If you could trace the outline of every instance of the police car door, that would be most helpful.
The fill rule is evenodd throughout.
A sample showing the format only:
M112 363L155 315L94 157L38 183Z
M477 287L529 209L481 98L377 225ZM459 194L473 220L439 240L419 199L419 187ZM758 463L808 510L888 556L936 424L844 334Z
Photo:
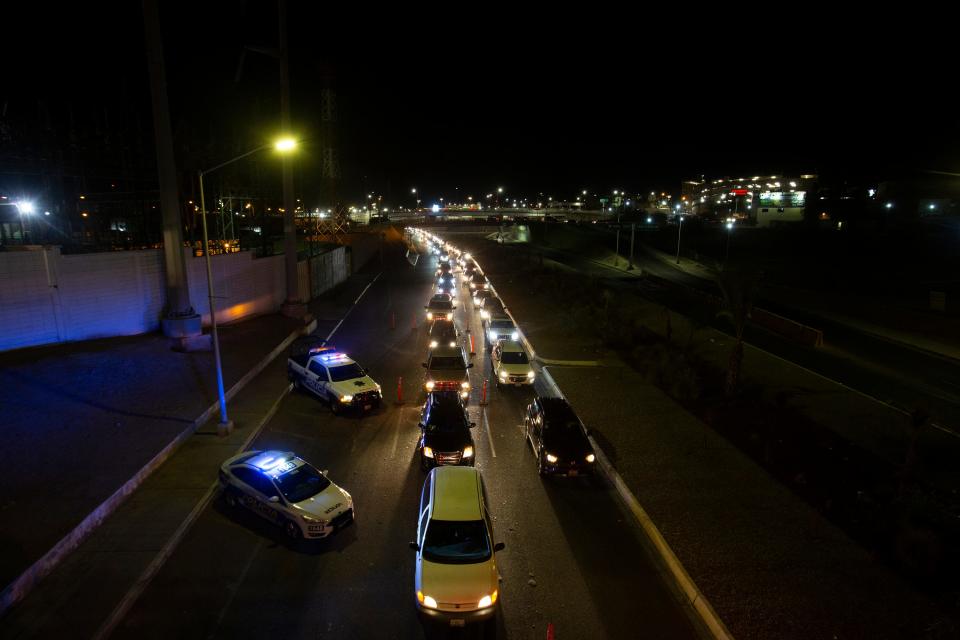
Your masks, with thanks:
M251 479L251 484L255 490L253 497L256 503L251 507L254 511L266 519L276 523L282 522L281 510L282 511L283 500L280 496L278 491L273 483L269 478L262 474L254 472L254 476ZM275 503L269 500L274 497L278 499Z
M316 360L311 360L308 366L307 375L306 386L322 398L326 398L328 394L327 387L327 383L329 379L326 367Z

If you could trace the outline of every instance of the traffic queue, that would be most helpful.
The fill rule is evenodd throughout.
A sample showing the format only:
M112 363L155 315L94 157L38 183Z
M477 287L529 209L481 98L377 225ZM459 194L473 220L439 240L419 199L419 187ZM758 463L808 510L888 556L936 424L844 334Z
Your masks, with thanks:
M457 300L469 300L482 328L480 339L489 355L491 375L497 388L509 386L532 390L538 374L515 321L474 257L424 230L407 230L437 261L431 295L424 308L427 338L417 444L419 463L426 475L417 512L416 538L409 545L415 552L414 605L423 618L453 628L494 618L500 591L496 555L505 546L495 540L472 431L477 427L468 410L474 390L469 372L474 366L474 334L462 331L456 320ZM279 526L290 539L324 539L355 521L354 498L321 471L291 451L247 451L224 462L218 475L226 505L233 508L245 508ZM323 344L289 356L286 373L294 389L312 395L328 405L334 416L349 411L363 416L380 408L383 400L382 388L357 361L331 345ZM571 477L593 474L595 458L586 429L565 399L535 392L524 413L524 436L534 453L538 474ZM467 333L471 335L469 356L464 344ZM480 395L485 402L488 388L485 381Z

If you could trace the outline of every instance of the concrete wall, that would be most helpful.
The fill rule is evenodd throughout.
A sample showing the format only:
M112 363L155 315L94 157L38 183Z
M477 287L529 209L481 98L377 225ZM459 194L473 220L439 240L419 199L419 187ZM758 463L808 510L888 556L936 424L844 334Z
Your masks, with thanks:
M58 246L34 250L0 252L0 351L44 344L144 333L158 330L165 303L165 292L162 251L153 250L61 255ZM286 296L284 257L276 256L255 260L249 251L212 257L211 262L218 322L227 323L251 316L276 312ZM350 261L344 246L300 264L302 272L310 267L311 299L347 279L350 274ZM205 260L185 249L191 302L208 326L209 316Z

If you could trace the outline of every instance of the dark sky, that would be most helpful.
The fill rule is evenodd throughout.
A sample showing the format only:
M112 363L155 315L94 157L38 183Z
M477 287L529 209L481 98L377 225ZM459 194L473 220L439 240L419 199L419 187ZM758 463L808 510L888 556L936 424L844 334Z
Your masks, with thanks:
M780 32L768 24L688 37L690 44L671 34L661 37L656 29L614 29L609 21L596 39L582 35L593 30L574 21L564 27L522 28L504 19L494 28L465 28L461 22L393 21L387 16L322 12L320 3L290 2L290 33L295 129L307 139L306 155L319 134L320 91L325 73L333 75L338 97L337 141L344 176L340 193L356 199L366 190L393 194L395 204L404 204L412 185L427 197L482 194L502 185L511 193L571 197L580 190L676 188L683 176L802 172L857 176L915 167L960 171L960 139L949 53L938 49L936 34L911 40L856 21L827 31L816 21ZM254 146L278 130L279 74L276 60L248 50L237 82L235 78L245 46L276 47L276 2L161 3L171 102L179 142L196 147L205 138L224 142L201 152L215 156ZM89 88L89 100L110 99L118 79L146 95L140 6L133 1L90 16L88 8L74 7L43 33L48 49L23 57L25 70L47 81L44 92L76 91L78 84Z

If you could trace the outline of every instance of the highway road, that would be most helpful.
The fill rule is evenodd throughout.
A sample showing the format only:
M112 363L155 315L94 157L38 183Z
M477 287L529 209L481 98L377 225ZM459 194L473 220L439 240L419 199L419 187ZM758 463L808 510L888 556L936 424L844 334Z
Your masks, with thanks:
M219 498L201 514L190 532L114 632L112 638L398 638L447 637L447 630L421 626L414 608L414 554L406 544L415 537L416 510L423 481L415 446L427 337L422 308L432 292L436 259L424 255L415 267L404 261L388 266L337 331L332 342L360 362L384 386L386 405L375 415L334 417L321 401L299 392L285 396L253 448L292 450L324 470L354 496L358 521L328 541L288 543L280 531L251 515L230 511ZM495 539L507 545L497 558L502 576L499 617L482 633L499 638L545 638L550 624L557 639L618 638L698 638L678 595L664 582L635 525L604 481L541 480L521 430L521 414L532 394L530 390L490 389L488 407L478 406L483 379L491 377L479 319L471 304L460 303L455 315L462 328L472 330L477 342L470 411L476 423L477 466L481 469L490 497ZM394 405L397 379L403 377L405 404ZM480 629L449 630L450 637L478 637ZM391 331L390 316L395 313L397 328Z

